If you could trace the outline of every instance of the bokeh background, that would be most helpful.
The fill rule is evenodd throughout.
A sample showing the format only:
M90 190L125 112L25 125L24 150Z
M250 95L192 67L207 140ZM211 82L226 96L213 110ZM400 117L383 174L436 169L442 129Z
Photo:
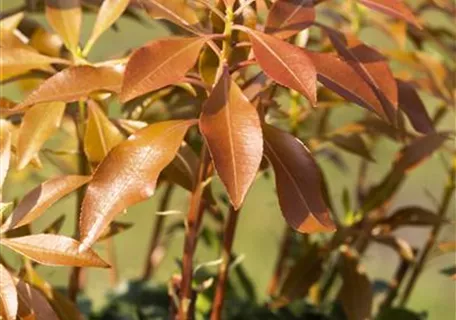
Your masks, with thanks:
M258 297L266 299L266 287L273 270L279 248L280 238L285 226L276 198L273 176L267 177L261 175L257 180L250 191L240 217L234 247L235 253L244 255L243 264L256 287ZM141 274L157 208L157 198L163 191L160 187L151 199L132 207L118 220L134 223L132 228L114 238L121 281L116 288L111 288L108 270L89 270L87 274L87 287L85 293L92 301L95 309L102 307L106 301L106 295L110 290L124 291L125 281L138 278ZM436 249L429 261L409 302L409 307L417 311L428 311L430 320L450 320L455 318L456 283L440 272L444 268L455 265L454 254L439 254ZM423 165L412 172L393 201L393 208L409 205L417 205L432 209L436 207L432 197L439 199L446 180L445 166L450 160L437 153ZM117 23L118 31L111 29L105 33L93 48L88 60L95 62L118 56L129 49L138 47L148 41L167 35L169 31L162 25L149 19L144 26L128 18L123 18ZM62 155L62 159L53 162L44 152L41 156L44 168L40 171L30 166L19 172L13 169L8 176L4 191L4 202L17 199L43 181L54 175L63 173L57 167L58 163L66 163L64 173L76 173L76 162L73 155ZM341 151L343 158L349 165L343 172L325 158L317 159L329 184L330 190L337 212L342 213L341 197L345 187L352 193L360 158ZM398 260L396 254L390 249L373 244L363 258L370 280L390 280ZM58 202L31 227L38 232L59 216L65 214L66 218L62 233L73 236L76 205L74 194ZM384 138L373 153L376 162L369 166L369 177L372 182L378 181L390 168L390 163L400 146ZM173 237L168 251L154 278L154 282L165 282L179 269L176 260L183 252L183 232ZM348 105L338 109L331 118L331 124L334 128L362 117L364 110L354 105ZM376 47L394 48L394 43L378 31L366 28L359 33L362 40ZM67 286L69 268L58 268L38 267L39 272L49 281L57 285ZM421 246L427 236L428 228L409 228L400 230L399 235L415 246ZM45 145L53 149L76 150L76 143L61 131ZM182 189L173 194L171 209L185 211L190 195ZM24 94L23 88L14 84L1 85L1 95L19 101ZM199 243L196 264L218 259L217 253L209 251L204 244ZM82 41L87 40L95 19L95 14L84 14ZM441 233L440 240L453 240L455 235L454 223L450 223ZM441 128L455 130L453 114L444 120ZM432 115L437 102L430 97L423 96L429 111ZM0 8L5 10L18 4L17 0L2 0ZM455 34L455 26L430 17L434 23L441 23ZM448 216L454 221L456 204L453 197ZM102 242L94 247L103 257L106 253L106 247ZM19 257L4 251L8 259L15 263L20 263ZM110 111L113 116L119 114L119 105L112 105ZM42 14L33 14L35 18L48 27ZM215 193L223 192L220 183L215 180ZM168 220L170 224L183 216L171 216Z

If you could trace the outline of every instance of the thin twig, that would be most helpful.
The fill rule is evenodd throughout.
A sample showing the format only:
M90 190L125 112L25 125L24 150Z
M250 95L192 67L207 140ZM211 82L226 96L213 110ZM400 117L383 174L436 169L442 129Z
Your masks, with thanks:
M291 246L293 241L293 232L291 228L287 225L283 232L281 244L279 251L279 255L277 259L276 264L273 275L270 280L268 287L268 295L272 297L276 294L278 287L283 276L283 272L287 259L289 255Z

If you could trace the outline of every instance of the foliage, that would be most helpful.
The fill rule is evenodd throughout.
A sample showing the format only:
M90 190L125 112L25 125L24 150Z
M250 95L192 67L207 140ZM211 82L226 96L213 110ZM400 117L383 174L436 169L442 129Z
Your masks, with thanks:
M82 289L82 267L110 267L115 279L117 271L114 259L104 262L91 247L100 240L107 240L110 253L113 249L112 237L131 226L114 220L131 206L152 197L158 185L164 188L142 280L129 283L126 292L115 294L106 310L90 316L95 319L270 319L422 319L426 316L404 308L444 224L455 186L456 165L453 134L440 128L441 120L447 115L454 117L454 35L423 18L428 11L436 11L442 19L451 19L454 12L450 1L419 1L411 7L399 0L263 0L197 0L48 0L26 1L24 6L1 14L1 82L20 85L27 94L20 102L0 97L0 186L8 186L8 171L41 166L40 156L56 158L70 151L45 148L45 143L56 135L59 127L77 144L78 172L69 173L60 165L61 175L48 178L17 202L0 202L0 243L23 257L21 265L10 265L0 255L0 315L5 319L82 319L83 313L77 309L76 298ZM240 257L231 251L237 222L249 190L258 175L273 173L282 215L288 224L268 291L269 304L260 306ZM124 16L145 24L148 18L159 19L176 35L151 41L139 48L98 63L86 59L101 35ZM435 153L452 158L437 208L424 208L412 204L393 210L389 204L411 171ZM325 157L341 170L348 166L340 155L341 150L360 157L359 177L352 190L343 192L344 215L336 212L329 190L331 183L314 158ZM389 247L400 257L397 268L381 299L360 260L372 242ZM53 204L73 191L78 193L76 240L59 234L63 216L40 233L32 235L29 226ZM185 230L185 244L180 262L181 274L174 276L167 286L148 287L145 283L159 264L170 235ZM377 184L368 183L368 165L375 160L373 151L383 138L401 145L390 169ZM64 294L36 273L37 264L74 267ZM177 187L191 193L186 216L177 224L165 224L168 215L181 213L169 207L169 199ZM430 235L422 248L415 248L394 233L399 227L428 227ZM395 51L367 44L359 39L362 28L368 26L381 30L395 45ZM361 119L337 128L331 128L330 119L339 108L360 106ZM213 250L220 250L220 259L198 266L193 264L197 240L203 240ZM84 46L80 46L81 20L86 11L98 12L92 32ZM44 29L29 13L34 11L43 12L51 29ZM440 105L431 115L421 96L432 96ZM227 194L216 195L211 188L216 176L220 179ZM443 252L454 251L454 243L440 243ZM113 118L113 109L120 103L121 115ZM453 266L443 270L455 279ZM162 113L153 109L158 103L165 105ZM213 220L211 225L203 224L203 218Z

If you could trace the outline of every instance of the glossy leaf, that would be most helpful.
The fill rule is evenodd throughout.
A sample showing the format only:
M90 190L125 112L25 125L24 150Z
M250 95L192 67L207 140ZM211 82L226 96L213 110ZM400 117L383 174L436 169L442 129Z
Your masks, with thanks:
M434 130L433 124L421 99L415 89L408 83L402 80L396 79L399 95L398 97L399 101L399 106L406 114L415 130L421 133L426 134L433 132Z
M104 0L98 12L97 18L90 37L87 43L85 48L90 48L94 44L101 34L107 30L122 14L125 10L129 4L130 0Z
M18 307L18 300L16 287L14 281L12 277L6 268L1 264L0 265L0 317L4 317L7 320L16 320L16 318Z
M262 132L259 117L255 108L243 94L240 88L232 81L226 66L222 72L210 95L204 104L200 118L200 129L206 141L214 163L215 168L227 191L233 205L237 210L243 202L246 194L254 180L262 158L263 151Z
M0 243L36 262L46 265L55 266L69 266L92 267L109 267L95 252L90 249L80 252L78 250L80 243L72 238L58 235L46 234L38 234L27 236L8 239L4 238L0 240Z
M59 128L65 109L65 103L61 102L53 102L49 103L43 103L35 105L26 111L22 121L19 133L19 138L17 148L17 169L20 170L24 168L37 154L43 145L54 133Z
M279 38L284 39L288 38L309 27L315 21L315 11L312 0L278 0L273 3L266 20L265 28L265 32L273 35Z
M107 117L101 109L98 104L91 100L88 100L88 119L85 132L84 141L84 150L89 161L93 163L99 163L107 154L110 150L124 140L124 136L119 130Z
M58 58L50 57L42 55L32 50L21 48L15 48L1 47L2 53L0 56L0 69L1 67L0 81L6 80L16 76L24 74L31 70L37 69L52 72L53 68L49 66L53 63L66 64L70 63L68 61Z
M263 126L265 155L272 164L276 178L276 184L280 207L285 218L289 225L298 231L308 233L334 231L335 226L330 216L329 210L324 202L321 190L322 186L320 174L320 170L312 156L306 147L297 139L291 135L285 132L268 125Z
M141 95L164 87L182 81L185 75L196 62L200 51L208 38L204 37L193 37L185 38L177 37L157 40L135 51L132 55L127 65L121 92L120 97L123 102L130 100Z
M16 107L18 108L38 103L59 101L66 102L73 102L86 97L90 94L97 91L101 91L119 92L122 81L122 73L111 67L96 67L85 65L81 65L68 68L56 74L45 81L34 91L29 95Z
M54 30L58 33L68 49L75 54L77 50L80 34L82 18L82 11L80 5L80 0L46 0L46 19Z
M52 205L61 198L90 181L91 177L89 176L84 176L69 175L65 176L56 177L44 182L28 193L20 202L1 228L1 231L7 231L28 224L40 216Z
M357 0L361 3L367 7L377 11L381 12L390 16L404 20L416 27L421 28L419 23L417 19L412 12L406 5L402 0Z
M10 161L11 157L11 153L12 135L9 129L6 125L3 125L3 120L0 120L0 192L2 188L7 174L9 169Z
M134 204L149 198L154 193L157 179L160 173L174 158L189 127L195 124L196 120L175 120L153 124L137 132L113 149L98 167L88 188L83 202L80 223L80 231L82 242L81 251L85 250L98 239L108 225L121 211Z
M161 19L165 19L170 21L178 25L185 27L190 27L198 25L199 21L197 16L195 10L191 8L185 0L147 0L144 4L146 10L149 15L154 18Z
M371 313L373 296L373 292L371 284L365 272L359 264L359 259L356 253L344 246L341 250L341 255L342 259L339 266L343 281L342 287L339 293L339 298L348 320L365 320L371 318Z
M17 289L20 302L20 307L18 313L20 317L28 316L32 315L33 319L60 320L47 300L40 291L36 289L32 286L25 282L21 280L17 284Z
M306 96L314 106L316 102L316 70L311 60L307 55L304 50L298 47L267 34L247 28L240 27L242 31L247 32L251 41L254 54L259 65L268 76L278 83L295 90Z

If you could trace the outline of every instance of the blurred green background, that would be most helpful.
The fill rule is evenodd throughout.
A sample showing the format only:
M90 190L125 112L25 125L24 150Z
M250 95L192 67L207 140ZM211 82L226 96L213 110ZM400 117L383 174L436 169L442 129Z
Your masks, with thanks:
M275 192L273 175L268 179L261 175L250 191L240 217L234 247L235 253L244 255L243 264L256 286L257 293L261 299L266 299L266 287L273 270L279 247L280 240L285 224L280 212ZM132 207L119 220L135 224L131 229L115 237L115 243L121 280L116 290L122 290L122 284L125 280L139 277L146 259L145 255L154 222L158 196L164 191L158 188L155 196L149 200ZM439 272L442 268L454 265L455 256L451 254L443 255L435 254L428 264L410 300L409 307L417 311L428 311L431 320L452 320L455 315L455 282ZM419 205L433 210L436 206L426 191L439 200L446 179L445 172L442 157L437 153L422 166L413 171L394 199L393 208L405 205ZM89 57L92 63L117 56L129 49L137 47L148 41L167 34L167 30L158 23L149 20L146 27L129 19L122 18L118 23L119 31L110 30L104 34L94 47ZM344 187L352 192L360 158L341 151L343 157L349 165L344 173L323 157L317 159L326 177L337 212L342 213L341 197ZM30 167L20 172L11 169L4 191L4 202L17 199L41 182L57 173L55 164L42 155L44 170L38 170ZM392 276L398 260L396 254L390 249L373 244L363 259L371 280L383 279L388 281ZM33 231L39 231L61 214L67 215L62 233L72 235L74 230L75 196L71 195L55 205L33 225ZM106 294L110 289L108 271L91 269L87 274L86 295L94 300L94 308L100 308L106 300ZM372 181L377 181L388 171L392 159L399 146L385 138L374 151L376 162L369 166L369 175ZM183 251L183 233L173 237L164 261L159 267L154 281L166 282L178 269L176 261ZM339 108L331 118L334 128L362 117L364 110L354 105ZM40 273L54 284L66 286L69 268L58 268L39 267ZM419 246L426 240L428 228L409 228L401 230L398 234L415 246ZM392 46L388 39L378 32L366 29L361 32L362 39L376 46ZM171 208L185 212L190 195L181 189L173 195ZM9 84L1 87L1 95L17 101L22 97L21 90L15 85ZM75 145L65 140L65 134L61 132L47 144L67 150L75 149ZM215 252L211 252L200 242L196 264L219 258ZM94 14L84 14L82 41L87 40L95 18ZM441 241L454 239L454 223L442 230ZM1 1L1 10L17 5L18 0ZM432 98L425 97L428 109L432 115L436 103ZM442 128L454 129L454 118L447 117ZM106 246L101 243L94 247L104 257ZM448 217L455 218L455 203L453 198ZM11 262L20 263L19 256L7 254ZM215 192L219 194L222 190L220 183L215 180ZM43 15L32 15L44 24ZM169 222L183 218L180 216L169 217Z

